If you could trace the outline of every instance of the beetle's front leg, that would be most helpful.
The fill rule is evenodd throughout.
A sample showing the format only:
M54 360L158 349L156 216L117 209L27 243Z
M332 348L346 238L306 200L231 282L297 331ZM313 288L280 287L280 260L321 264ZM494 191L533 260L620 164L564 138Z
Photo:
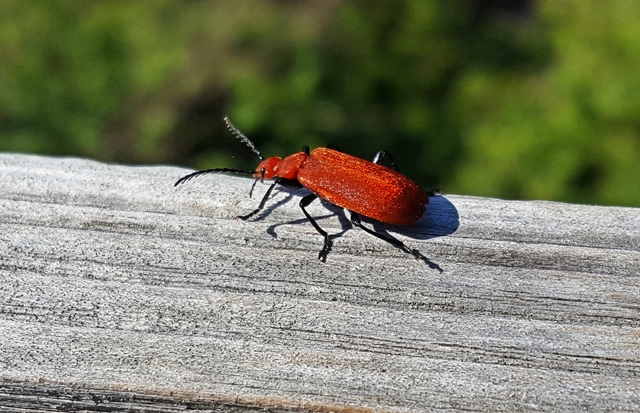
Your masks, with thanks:
M270 196L272 191L275 186L280 181L276 178L272 184L270 186L263 197L257 209L246 215L236 217L237 219L246 220L250 218L259 212L263 209L267 201Z

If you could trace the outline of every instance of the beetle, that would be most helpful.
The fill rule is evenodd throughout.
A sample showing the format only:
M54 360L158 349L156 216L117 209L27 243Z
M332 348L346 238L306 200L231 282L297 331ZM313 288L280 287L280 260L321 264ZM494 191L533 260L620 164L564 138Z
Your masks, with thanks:
M248 214L236 217L242 220L247 220L263 209L274 188L277 184L293 189L306 188L312 193L302 198L299 205L308 220L319 234L324 237L324 244L318 256L319 261L325 261L331 247L331 241L327 232L320 227L306 209L309 204L318 198L350 211L352 225L412 255L417 259L429 260L416 250L408 247L401 241L368 228L361 223L360 215L388 224L399 225L409 225L419 220L425 213L429 198L416 182L399 172L392 157L385 151L379 151L371 162L328 148L318 148L311 151L306 146L303 151L283 158L275 156L265 158L252 142L243 134L225 116L224 120L229 131L249 147L261 160L254 172L230 168L218 168L202 170L184 176L174 183L175 187L199 176L211 173L228 173L252 175L255 180L250 191L250 197L257 181L273 180L257 208ZM389 158L395 170L381 164L384 158Z

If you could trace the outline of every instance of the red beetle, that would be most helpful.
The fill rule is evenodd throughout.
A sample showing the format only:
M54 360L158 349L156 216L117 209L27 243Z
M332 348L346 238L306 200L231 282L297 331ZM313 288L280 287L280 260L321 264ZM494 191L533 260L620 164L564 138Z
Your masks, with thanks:
M226 124L231 133L247 145L262 160L254 172L228 168L216 168L194 172L179 179L174 186L181 184L197 176L209 173L232 173L253 175L256 181L274 180L263 197L257 209L246 215L237 217L243 220L250 218L263 209L276 183L291 188L306 187L311 193L301 199L300 206L307 219L324 238L324 245L317 258L323 262L331 248L331 241L327 232L321 229L305 208L318 197L351 212L351 221L353 225L397 247L419 259L428 260L416 250L412 250L399 240L376 232L362 225L359 214L388 224L399 225L409 225L419 220L424 214L429 198L416 182L399 172L380 164L384 157L389 157L395 168L395 163L388 153L380 150L371 162L328 148L318 148L310 152L307 146L304 151L293 154L283 159L279 157L270 157L265 159L252 142L230 123L229 119L225 117Z

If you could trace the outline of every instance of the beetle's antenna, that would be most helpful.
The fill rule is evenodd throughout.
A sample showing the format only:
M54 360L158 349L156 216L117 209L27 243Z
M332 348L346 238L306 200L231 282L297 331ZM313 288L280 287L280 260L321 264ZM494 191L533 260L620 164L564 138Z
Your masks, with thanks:
M183 177L178 180L174 185L174 187L179 185L189 180L198 176L210 173L232 173L246 175L252 175L256 172L229 168L213 168L215 169L210 169L194 172Z
M235 137L239 139L249 147L253 152L257 154L260 160L264 160L264 157L261 153L256 147L254 143L251 141L234 126L230 121L228 117L223 117L228 129Z

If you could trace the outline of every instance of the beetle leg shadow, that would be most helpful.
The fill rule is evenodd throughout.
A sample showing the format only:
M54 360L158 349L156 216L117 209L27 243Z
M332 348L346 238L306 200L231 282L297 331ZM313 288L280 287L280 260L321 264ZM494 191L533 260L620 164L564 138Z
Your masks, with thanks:
M351 222L353 226L361 229L370 234L392 245L406 253L411 254L416 259L425 262L431 269L435 269L442 273L443 269L436 263L430 260L416 249L412 249L407 246L401 241L392 236L385 231L382 233L363 225L359 215L351 210Z
M337 217L340 224L342 230L338 233L335 233L336 237L344 234L348 230L352 228L352 225L349 218L345 215L345 209L322 199L320 199L323 206L330 211Z
M318 233L325 238L325 243L318 257L320 261L325 262L332 245L334 239L338 238L351 228L349 221L344 213L344 209L336 206L321 199L323 206L333 213L331 214L314 217L310 217L305 208L318 197L312 193L303 197L300 202L300 206L305 214L305 218L290 221L270 226L267 230L268 234L275 238L277 237L275 229L282 225L301 224L308 222L312 224ZM316 221L332 217L337 216L341 226L341 232L330 234L320 228Z
M278 237L276 230L278 227L286 225L293 225L304 224L310 221L306 217L302 218L284 222L271 225L266 231L270 235L274 238ZM316 220L321 220L330 218L334 215L331 214L319 216L314 218ZM330 238L335 238L335 235L330 235Z

